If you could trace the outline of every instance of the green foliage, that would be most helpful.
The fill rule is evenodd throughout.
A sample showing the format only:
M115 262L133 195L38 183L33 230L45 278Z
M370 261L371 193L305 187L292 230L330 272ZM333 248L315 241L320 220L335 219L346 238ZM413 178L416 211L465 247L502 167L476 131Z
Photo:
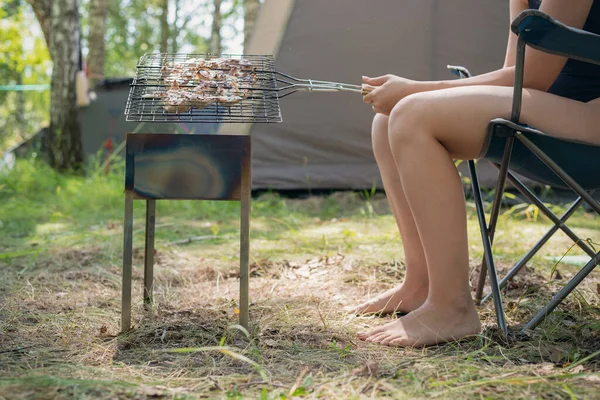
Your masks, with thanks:
M160 38L159 19L161 15L160 0L143 1L139 0L109 0L109 7L107 21L106 44L106 56L105 75L118 77L133 76L137 62L143 53L159 51L160 45ZM178 5L178 12L177 21L170 20L170 35L169 39L171 50L182 50L192 53L206 52L208 38L201 35L202 28L206 23L202 16L207 15L210 2L203 2L183 1L177 0L172 6Z
M9 173L0 176L0 201L4 205L0 210L0 227L11 232L11 235L26 236L35 235L35 227L41 223L83 223L91 218L117 218L116 211L122 203L118 192L122 192L122 180L117 179L116 175L103 176L93 179L60 174L46 164L34 158L29 160L20 160L16 164L15 169Z
M0 19L2 23L0 31L0 60L0 85L23 85L49 83L51 64L50 59L43 36L34 36L26 27L37 23L32 11L19 0L10 0L0 11ZM48 91L39 92L35 91L18 92L0 91L0 151L15 144L34 133L43 125L48 122L48 112L50 100Z
M91 159L87 177L70 174L60 174L35 157L17 160L14 170L0 172L0 231L6 232L0 247L0 254L4 245L11 247L17 243L35 243L40 244L52 241L57 232L88 232L90 226L98 227L120 225L123 217L123 207L124 161L118 158L111 164L111 172L105 175L101 163L102 158L100 153ZM361 218L363 201L357 201L345 207L331 207L332 199L325 199L314 209L309 205L299 208L295 203L270 192L254 200L252 207L252 216L265 219L264 227L254 231L253 237L257 239L263 238L271 240L274 235L291 235L296 245L302 248L328 247L326 237L320 233L314 238L298 234L298 228L308 217L319 220L325 216L329 219L352 215ZM190 220L206 220L202 228L184 224L168 229L161 229L159 233L160 239L166 242L179 240L183 237L210 234L224 239L238 231L240 207L238 202L210 201L158 201L157 214L160 218ZM144 202L136 201L134 205L134 216L137 221L145 216ZM341 230L337 236L351 244L356 229ZM27 246L8 253L10 257L29 251ZM79 240L87 240L82 233Z
M53 223L72 224L76 226L82 226L94 220L117 220L122 217L123 191L123 162L116 162L112 167L112 171L109 175L99 174L90 174L90 178L58 173L42 161L33 158L29 160L19 160L13 171L0 176L0 201L4 205L0 209L0 228L9 230L12 235L35 237L35 229L38 224ZM195 205L184 202L170 202L169 207L186 212L193 211ZM136 210L140 209L141 203L136 201Z
M21 40L21 33L18 28L22 21L22 17L21 8L17 1L9 1L5 7L0 9L0 19L2 19L3 28L0 32L2 36L0 38L0 49L4 55L0 60L0 76L6 81L15 83L16 77L22 72L23 66L21 60L22 55ZM0 93L1 100L6 93Z
M24 0L6 0L0 7L0 65L0 85L50 84L52 64L41 29L31 8ZM160 36L159 21L161 14L161 0L109 0L105 40L106 46L105 77L132 77L139 58L146 52L160 51ZM0 152L30 137L49 123L50 92L46 90L19 92L0 91ZM206 53L210 32L211 0L196 1L192 0L169 0L170 13L169 52ZM235 36L241 34L235 27L235 22L242 18L242 2L238 0L228 0L223 3L223 22ZM84 57L88 52L89 15L89 0L82 0L80 7L81 17L82 49Z
M348 344L344 346L345 345L337 343L334 339L329 345L329 348L338 354L341 359L343 359L347 357L352 354L352 345Z

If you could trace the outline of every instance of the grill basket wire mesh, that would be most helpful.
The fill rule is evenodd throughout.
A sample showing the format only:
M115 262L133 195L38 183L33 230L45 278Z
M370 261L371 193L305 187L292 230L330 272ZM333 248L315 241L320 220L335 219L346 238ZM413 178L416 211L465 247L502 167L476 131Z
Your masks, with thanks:
M142 56L138 64L135 77L132 83L125 110L126 120L138 122L179 122L202 123L274 123L282 121L277 84L275 77L273 57L268 55L239 55L221 54L217 55L203 54L177 54L149 53ZM247 96L237 103L230 106L214 103L202 109L191 107L188 111L168 112L165 108L166 104L159 94L165 92L171 87L171 83L165 80L166 74L162 72L163 67L169 63L181 63L195 58L203 58L207 60L218 58L225 59L244 59L251 62L253 69L252 73L256 75L256 82L252 84L239 83L239 89L249 91ZM195 79L180 87L192 88L201 83Z

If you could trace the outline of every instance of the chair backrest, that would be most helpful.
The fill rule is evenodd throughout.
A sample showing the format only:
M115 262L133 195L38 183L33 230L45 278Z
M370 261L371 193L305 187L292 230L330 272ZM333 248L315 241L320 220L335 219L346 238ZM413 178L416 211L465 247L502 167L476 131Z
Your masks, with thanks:
M549 53L591 63L600 65L600 37L592 33L579 29L568 26L542 12L535 10L527 10L522 13L512 22L511 27L512 31L523 38L528 45L534 48L541 49Z
M526 45L548 53L598 65L600 65L600 36L586 31L568 26L538 10L531 9L523 12L515 18L511 25L511 29ZM553 137L523 126L513 126L511 122L493 121L490 128L495 132L499 129L509 129L519 130L526 136L574 179L586 190L600 189L600 146L571 140ZM522 144L516 141L510 166L514 171L534 180L557 187L566 187L565 183L534 155L529 152ZM498 157L490 152L491 157L485 157L492 159ZM520 108L520 98L517 103Z

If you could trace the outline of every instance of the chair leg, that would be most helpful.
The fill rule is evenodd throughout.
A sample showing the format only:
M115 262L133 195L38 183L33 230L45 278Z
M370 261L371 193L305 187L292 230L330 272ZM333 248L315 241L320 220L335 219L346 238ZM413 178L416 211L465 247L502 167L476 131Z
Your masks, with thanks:
M492 211L490 217L490 221L488 230L490 239L490 247L493 242L497 222L499 215L503 195L514 142L514 137L513 136L507 138L501 166L496 165L499 169L498 179L494 198ZM481 303L482 296L485 283L486 271L490 268L486 263L485 257L481 266L479 279L476 290L476 302ZM474 162L473 160L469 165L472 176L476 175L476 170ZM483 214L484 218L483 220L485 226L485 214ZM480 190L478 195L481 197ZM474 179L472 183L476 183ZM477 184L479 187L479 183L477 180Z
M240 307L239 322L244 328L249 329L249 232L250 218L251 196L251 169L250 156L247 156L248 160L244 162L242 166L241 193L241 208L240 254Z
M583 202L583 199L580 197L576 200L563 216L559 218L547 207L543 203L539 198L513 175L514 174L509 173L508 179L520 192L524 196L533 204L547 217L554 223L556 228L560 229L580 247L584 251L591 257L595 256L596 252L576 235L565 223L568 218L576 211Z
M154 255L155 233L155 220L156 200L146 200L146 220L145 243L144 281L144 303L147 309L149 309L153 303L153 277Z
M486 259L484 256L480 265L480 272L478 282L476 287L475 300L477 304L481 303L485 282L487 275L487 266ZM478 176L477 172L475 162L474 160L469 160L468 163L470 174L473 193L476 191L476 186L475 182L477 182L477 187L479 184ZM481 195L479 191L479 198Z
M583 199L579 198L569 208L558 220L556 216L548 210L555 219L555 224L534 246L530 251L515 264L499 282L500 289L503 289L507 284L527 263L559 229L563 229L567 235L589 255L592 257L596 254L587 244L578 237L564 224L583 203ZM486 302L492 296L489 294L483 298L482 303ZM513 185L518 186L514 182ZM517 181L521 185L523 184ZM522 191L521 193L525 195Z
M486 225L485 213L478 180L472 180L473 189L480 228L484 250L485 263L488 267L491 287L494 298L495 309L499 328L505 335L508 333L508 329L505 318L502 301L500 293L492 250L492 245L489 231ZM471 176L476 176L475 167L474 163L469 164Z
M514 137L508 137L506 142L501 165L499 166L495 164L499 171L495 194L490 219L488 231L490 239L490 243L493 243L496 226L499 215L503 195L514 142ZM475 299L477 303L481 304L487 269L486 259L484 258L481 266L479 280L476 289ZM469 166L473 184L477 183L479 187L479 182L474 179L477 175L474 161L470 161ZM483 221L485 226L485 213ZM479 195L481 198L481 194L479 190Z
M121 320L121 332L125 332L129 330L131 326L131 297L132 275L132 249L133 219L133 194L128 191L125 194L124 230L123 253L122 289Z
M525 326L522 330L531 330L538 326L546 317L550 313L577 287L581 282L600 262L600 251L577 273L575 277L564 286L541 311L532 318ZM520 132L516 132L516 137L558 176L572 189L592 207L596 212L600 214L600 202L597 201L559 166L538 147Z
M493 205L490 216L490 221L487 228L490 241L493 245L494 236L502 202L502 198L504 190L505 180L504 175L500 175L497 183L495 197L494 195ZM480 274L476 289L475 299L477 303L481 304L488 266L486 262L485 256L480 267ZM469 160L469 166L472 183L476 181L478 186L479 183L474 160ZM475 193L475 189L473 186L473 190ZM481 196L480 191L479 194Z
M545 307L541 310L524 326L523 331L533 330L574 290L597 265L600 265L600 252L599 252L564 286L552 299Z
M501 290L507 285L510 280L515 277L518 273L541 248L556 232L559 228L559 226L555 225L541 238L531 250L514 265L500 281L499 284ZM491 297L491 293L482 299L482 303L485 303ZM565 220L569 217L566 213L561 219ZM573 211L577 209L581 203L575 207L571 207Z

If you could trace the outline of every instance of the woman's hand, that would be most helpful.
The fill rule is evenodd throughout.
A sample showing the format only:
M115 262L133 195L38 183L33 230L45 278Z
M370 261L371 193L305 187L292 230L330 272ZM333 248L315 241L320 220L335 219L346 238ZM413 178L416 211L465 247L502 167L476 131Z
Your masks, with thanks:
M372 105L374 112L389 115L392 109L400 100L409 95L421 91L418 87L419 82L388 74L380 77L372 78L363 76L363 101L368 104Z

